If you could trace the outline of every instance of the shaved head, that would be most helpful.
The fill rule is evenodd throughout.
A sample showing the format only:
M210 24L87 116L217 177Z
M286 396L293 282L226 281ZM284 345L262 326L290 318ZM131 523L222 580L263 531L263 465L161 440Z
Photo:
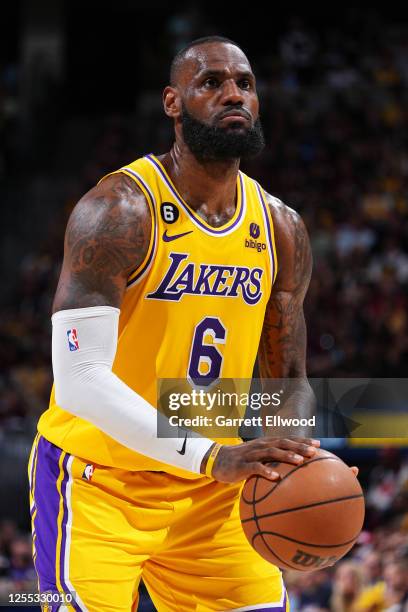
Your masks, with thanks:
M244 53L240 46L232 40L225 37L213 35L213 36L202 37L193 41L179 51L175 56L172 61L170 69L170 83L173 87L177 85L181 69L186 60L191 56L191 50L196 47L207 44L216 43L226 43L234 46Z

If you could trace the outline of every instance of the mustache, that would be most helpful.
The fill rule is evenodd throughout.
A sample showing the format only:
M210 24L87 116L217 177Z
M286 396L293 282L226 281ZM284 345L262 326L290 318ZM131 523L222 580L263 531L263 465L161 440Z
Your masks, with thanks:
M253 120L252 114L248 111L245 109L241 107L234 107L232 106L227 109L219 113L214 117L217 121L222 119L231 115L236 115L241 116L251 121Z

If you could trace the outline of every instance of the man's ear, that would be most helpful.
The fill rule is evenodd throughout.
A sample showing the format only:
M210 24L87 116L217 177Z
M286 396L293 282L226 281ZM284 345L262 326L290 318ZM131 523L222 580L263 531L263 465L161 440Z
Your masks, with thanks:
M163 92L163 104L166 115L173 118L177 118L181 113L181 99L178 91L176 87L167 86Z

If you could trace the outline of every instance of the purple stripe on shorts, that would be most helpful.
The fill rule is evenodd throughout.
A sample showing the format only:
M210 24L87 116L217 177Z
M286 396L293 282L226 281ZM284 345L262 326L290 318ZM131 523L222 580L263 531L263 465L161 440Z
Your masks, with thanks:
M66 549L67 531L68 511L66 491L69 478L67 466L70 455L67 454L64 458L63 465L64 475L61 487L61 493L63 500L62 535L60 557L60 579L61 585L65 593L69 594L70 590L65 581L65 566L64 568ZM78 612L81 612L81 608L72 600L71 606Z
M272 610L276 612L285 612L286 608L286 602L285 600L285 605L277 607L272 607L272 606L261 608L257 608L252 611L250 610L247 611L250 612L271 612Z
M40 436L37 447L37 463L35 477L35 488L33 492L35 504L37 511L34 521L34 525L36 537L35 544L36 553L35 568L38 575L40 591L57 591L55 571L56 563L57 528L60 500L57 488L57 481L60 473L59 462L62 450Z
M286 612L287 598L287 593L285 588L285 592L283 602L281 606L277 606L276 604L265 604L265 607L259 608L260 607L254 608L245 608L245 612L271 612L272 610L275 612ZM230 612L234 612L233 610Z
M153 156L151 153L145 157L152 163L175 198L191 218L193 222L207 232L216 236L229 233L240 223L245 207L245 190L241 172L239 172L239 178L241 190L241 195L240 210L237 218L232 225L224 229L219 229L213 228L201 222L197 215L194 215L182 199L175 189L160 165Z
M64 590L68 590L63 580L64 574L64 563L66 544L66 528L68 513L66 498L66 490L68 478L67 465L69 455L67 454L63 460L63 467L64 475L61 486L61 493L63 500L63 509L62 530L62 534L60 554L60 580Z
M49 591L55 593L59 593L56 582L56 552L58 533L58 518L60 506L60 495L57 488L57 482L60 475L59 461L61 456L62 450L51 443L41 436L38 443L37 450L38 454L34 495L37 512L34 521L36 538L35 542L36 554L34 561L36 571L38 575L40 592ZM58 560L60 569L60 581L63 589L66 593L70 592L64 580L64 564L66 545L66 528L68 517L68 511L66 499L66 489L69 478L67 465L70 455L66 454L63 460L63 477L61 485L61 493L63 501L62 534L60 556ZM50 607L50 612L56 612L61 607L57 604ZM73 601L71 604L74 609L80 612L81 608Z
M38 450L38 444L35 444L35 447L33 451L32 458L32 463L30 473L30 491L33 492L34 471L35 464Z
M35 445L32 455L32 461L30 473L29 477L29 481L30 493L33 498L32 508L31 506L30 508L30 513L31 517L32 517L36 508L33 491L34 493L34 469L35 467L38 450L38 441ZM35 531L34 527L33 525L33 530Z

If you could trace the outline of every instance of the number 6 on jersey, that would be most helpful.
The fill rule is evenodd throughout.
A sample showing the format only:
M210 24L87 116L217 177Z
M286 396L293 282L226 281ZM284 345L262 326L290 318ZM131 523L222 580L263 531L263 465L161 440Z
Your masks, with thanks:
M216 344L225 344L227 331L221 321L216 317L205 317L195 328L192 344L188 369L188 377L194 384L202 386L208 386L220 377L222 366L223 356L216 346ZM212 344L206 341L207 335L212 337Z

